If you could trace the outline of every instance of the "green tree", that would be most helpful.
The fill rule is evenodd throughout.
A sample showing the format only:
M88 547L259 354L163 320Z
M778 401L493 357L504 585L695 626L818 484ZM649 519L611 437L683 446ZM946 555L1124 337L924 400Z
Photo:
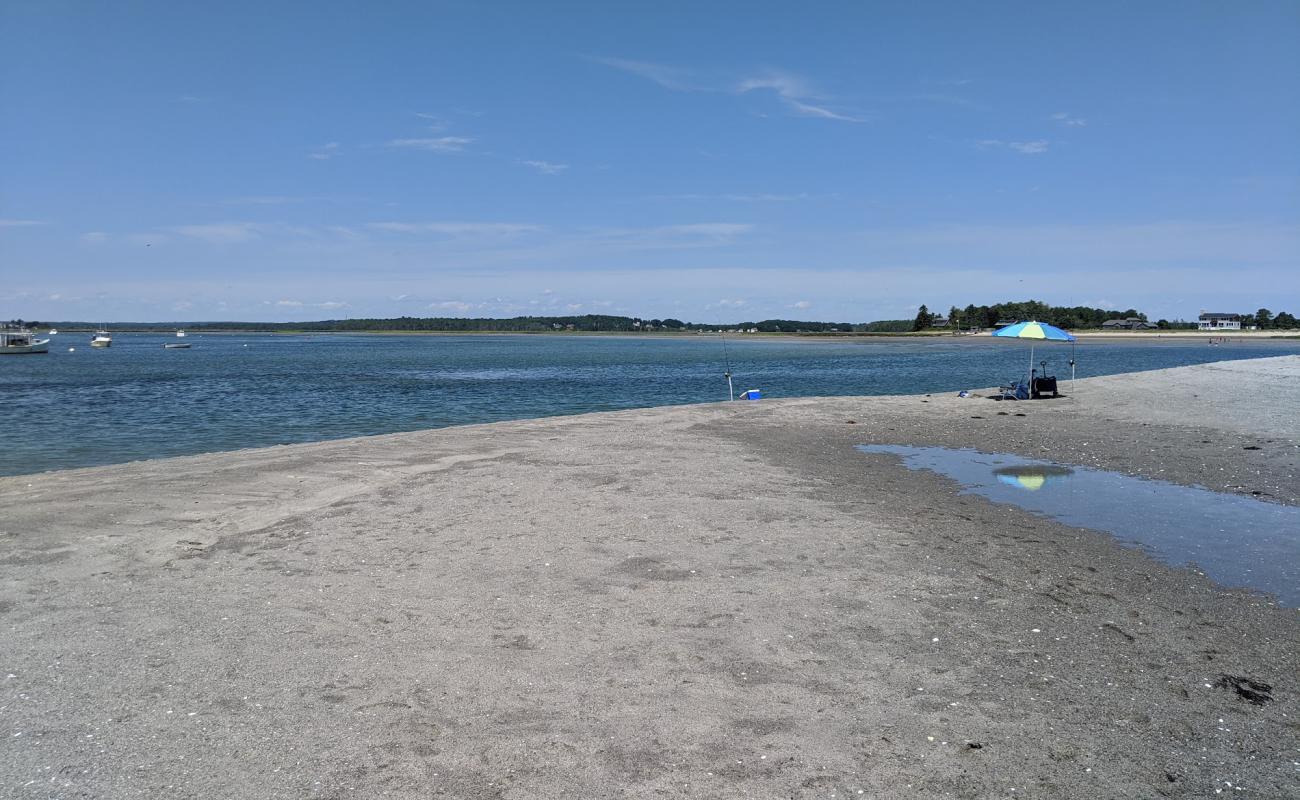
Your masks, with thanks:
M1291 330L1297 326L1297 320L1293 315L1285 311L1279 311L1273 320L1274 328Z
M1256 323L1260 329L1264 329L1272 327L1272 313L1266 308L1259 308L1255 314Z
M955 305L950 307L949 314L949 326L955 328L960 328L960 311Z
M922 304L913 322L912 329L913 332L921 331L930 327L931 320L931 316L926 305Z

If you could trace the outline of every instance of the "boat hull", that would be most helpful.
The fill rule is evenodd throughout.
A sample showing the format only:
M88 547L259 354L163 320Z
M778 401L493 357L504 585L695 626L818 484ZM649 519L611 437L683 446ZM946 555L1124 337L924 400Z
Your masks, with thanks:
M48 353L49 348L47 340L25 345L10 345L0 347L0 355L18 355L41 354Z
M89 346L100 348L106 348L111 346L111 341L92 341Z

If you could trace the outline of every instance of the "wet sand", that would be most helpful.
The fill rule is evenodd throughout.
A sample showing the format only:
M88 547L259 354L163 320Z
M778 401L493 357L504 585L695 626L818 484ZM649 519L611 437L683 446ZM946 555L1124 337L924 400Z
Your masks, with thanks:
M0 479L0 797L123 797L881 797L1293 797L1300 793L1300 615L1265 596L1215 586L1194 570L1170 568L1099 535L961 494L950 481L853 448L866 443L969 446L1110 469L1300 505L1300 356L1213 364L1080 381L1068 399L1016 403L934 396L798 399L653 409L464 427ZM1272 687L1260 695L1236 677Z

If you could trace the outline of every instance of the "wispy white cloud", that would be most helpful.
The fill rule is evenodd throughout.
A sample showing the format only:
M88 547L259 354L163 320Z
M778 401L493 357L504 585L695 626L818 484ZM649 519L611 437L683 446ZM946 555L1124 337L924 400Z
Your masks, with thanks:
M1046 152L1049 146L1049 141L1040 139L1024 142L1008 142L1008 147L1017 152L1024 154L1040 154Z
M373 230L392 233L415 234L436 234L448 236L481 236L512 237L545 230L544 226L534 224L514 223L441 222L390 222L371 223L366 226Z
M1028 156L1037 155L1037 153L1048 151L1048 139L1035 139L1030 142L1009 142L1005 144L1016 152L1023 153Z
M1073 115L1066 112L1059 112L1050 116L1052 120L1062 125L1072 127L1083 127L1087 125L1087 120Z
M1209 267L1228 261L1239 264L1260 265L1292 265L1300 248L1300 225L1246 224L1171 221L1124 225L951 225L864 232L855 247L874 254L878 263L904 262L910 253L925 252L927 261L960 269L1004 264L1011 268L1032 269L1034 264L1049 263L1060 269L1096 268L1135 269L1172 266Z
M809 300L801 300L792 304L792 308L801 310L805 310L811 308L812 304Z
M720 193L716 194L702 193L683 193L664 195L650 195L645 198L649 200L690 201L725 201L750 203L767 202L790 202L809 199L816 197L832 197L836 195L816 195L805 193L782 194L778 193Z
M451 300L447 301L434 301L427 306L431 309L460 312L463 313L478 308L482 308L484 304L474 304L458 300Z
M730 243L740 236L753 230L753 225L738 223L692 223L641 228L617 228L594 229L569 237L569 241L585 248L643 249L648 250L711 247Z
M427 126L430 131L436 133L445 130L449 127L449 123L443 118L437 115L426 113L418 112L413 115L419 118L425 120L429 123Z
M317 148L308 154L308 157L315 160L329 160L341 154L341 144L338 142L330 142Z
M0 228L16 228L42 226L48 224L44 221L28 219L24 219L0 218Z
M772 91L795 115L848 122L860 123L866 121L860 117L830 108L823 97L814 91L803 78L787 73L772 71L732 83L701 81L691 71L663 64L616 58L588 57L593 61L652 81L665 88L678 91L730 93L741 95L756 91Z
M259 223L239 222L216 223L183 225L166 229L181 236L215 244L229 244L246 242L260 238L267 226Z
M555 163L542 160L524 160L519 163L536 169L539 172L546 175L559 175L570 167L568 164Z
M769 72L762 76L750 78L741 81L736 88L737 93L743 94L755 91L772 91L789 108L799 115L848 122L861 123L863 119L832 110L824 105L820 97L808 85L804 79L787 73Z
M338 301L308 302L296 299L280 299L273 301L262 301L263 305L272 306L283 309L318 309L328 311L334 311L350 307L350 303Z
M390 140L386 145L391 148L412 149L441 153L458 153L463 151L466 146L474 142L475 138L459 136L444 136L440 137L420 138L407 138Z
M698 91L704 89L693 81L689 72L680 68L649 62L626 59L588 56L591 61L650 80L666 88L678 91Z
M306 198L278 195L259 195L231 198L222 202L227 205L282 205L303 202Z
M992 139L985 139L976 143L982 148L1003 148L1027 155L1034 155L1043 153L1048 151L1050 143L1048 140L1042 139L1027 141L1007 141Z
M728 238L749 232L753 229L753 225L749 224L729 223L696 223L665 226L651 229L653 232L673 235L700 236L715 238Z

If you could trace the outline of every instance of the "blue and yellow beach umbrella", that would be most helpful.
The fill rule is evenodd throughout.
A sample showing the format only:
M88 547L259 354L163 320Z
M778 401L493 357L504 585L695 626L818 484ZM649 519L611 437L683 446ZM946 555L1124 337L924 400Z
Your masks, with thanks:
M993 336L1013 338L1075 342L1076 337L1064 330L1046 323L1035 321L1025 321L1016 323L992 332Z
M1075 342L1077 337L1064 330L1046 323L1035 321L1026 321L1013 324L992 332L992 335L998 337L1027 339L1031 340L1028 381L1032 374L1033 366L1033 343L1037 340ZM1070 363L1073 369L1073 358Z

